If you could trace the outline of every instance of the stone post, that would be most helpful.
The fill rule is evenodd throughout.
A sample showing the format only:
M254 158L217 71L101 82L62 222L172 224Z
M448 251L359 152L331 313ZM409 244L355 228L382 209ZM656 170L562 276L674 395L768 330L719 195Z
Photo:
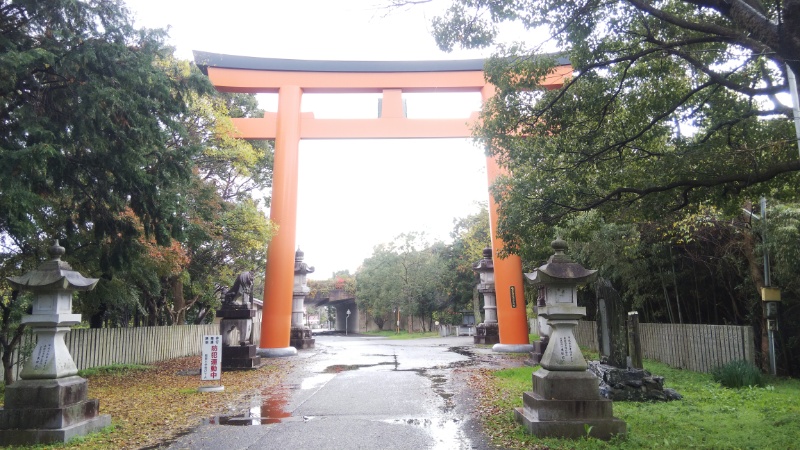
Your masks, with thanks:
M110 415L99 415L99 400L87 398L87 380L77 376L78 369L63 340L71 325L81 323L81 315L72 313L72 296L74 291L88 291L96 286L98 279L85 278L79 272L73 271L69 264L59 259L66 251L56 240L54 245L47 250L51 258L36 269L18 277L6 278L14 289L32 291L34 295L31 314L23 317L21 321L31 327L36 335L37 344L30 358L26 362L20 375L21 379L6 387L4 409L0 409L0 445L23 445L65 442L72 438L101 430L111 424Z
M551 245L555 252L545 265L524 276L535 286L544 286L545 306L539 309L540 316L546 318L552 330L549 342L540 362L541 368L533 374L533 391L523 393L523 408L515 408L515 418L533 434L540 437L580 438L587 435L601 439L609 439L614 435L626 435L626 423L612 416L612 402L599 395L599 379L587 370L588 365L581 352L573 332L580 318L585 315L585 308L577 306L577 286L591 281L596 275L596 270L588 270L565 255L566 242L557 238Z
M545 286L539 285L537 291L537 298L536 303L534 306L534 311L537 315L536 319L538 326L538 331L539 339L533 342L532 341L533 350L530 354L531 358L529 364L533 366L539 364L547 348L550 336L551 330L546 318L540 314L545 306Z
M298 249L295 255L294 274L293 303L291 320L290 345L298 350L305 349L314 348L315 342L311 335L311 330L304 324L304 301L310 290L307 284L307 274L315 272L314 266L309 266L303 262L305 253Z
M622 368L627 368L628 348L627 341L626 312L622 300L617 291L613 288L608 280L600 279L595 284L595 293L597 300L597 326L600 360L612 366Z
M639 327L639 319L638 312L633 311L628 313L628 346L629 360L628 367L635 369L643 369L641 341Z
M494 267L492 257L492 249L488 247L483 250L483 258L473 265L473 270L479 274L480 281L477 287L478 291L483 294L484 302L484 322L476 326L476 333L473 339L475 344L499 344L499 327L497 317L496 295L495 291L494 274Z

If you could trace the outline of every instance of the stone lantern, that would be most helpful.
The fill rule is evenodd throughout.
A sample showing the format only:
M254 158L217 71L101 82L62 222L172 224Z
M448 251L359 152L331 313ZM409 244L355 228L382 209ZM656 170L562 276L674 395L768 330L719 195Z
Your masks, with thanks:
M64 442L74 437L97 431L109 425L111 420L109 415L99 415L99 402L95 399L87 399L87 380L77 375L78 369L65 343L65 334L70 331L70 327L81 322L81 314L72 314L72 296L74 291L87 291L94 288L99 280L84 277L66 262L60 259L66 250L57 241L47 250L51 258L36 269L18 277L6 278L14 289L31 291L34 295L31 314L22 317L22 323L31 327L37 342L32 354L25 364L20 374L21 379L6 387L4 409L0 410L0 445L13 445Z
M304 301L306 296L310 293L310 289L307 285L307 274L314 272L315 268L304 263L304 253L298 248L295 255L293 301L290 337L290 346L298 349L303 349L314 348L315 342L311 335L311 330L304 323Z
M585 437L590 426L590 436L602 439L609 439L614 435L626 435L626 423L612 416L612 402L599 395L599 379L591 373L574 336L574 331L579 319L585 316L585 308L577 306L577 287L596 278L596 270L589 270L574 262L565 253L568 244L559 238L551 243L554 253L543 266L524 276L535 286L543 288L545 306L538 308L540 316L545 318L551 329L549 342L540 362L541 368L533 374L533 391L523 393L523 408L515 408L515 418L532 433L540 437L557 437L576 438Z
M484 321L476 327L476 334L474 337L474 344L495 344L499 343L499 328L498 324L494 276L494 269L492 257L492 249L488 247L483 250L483 258L473 266L473 270L479 274L480 281L477 287L478 291L483 294L484 302Z

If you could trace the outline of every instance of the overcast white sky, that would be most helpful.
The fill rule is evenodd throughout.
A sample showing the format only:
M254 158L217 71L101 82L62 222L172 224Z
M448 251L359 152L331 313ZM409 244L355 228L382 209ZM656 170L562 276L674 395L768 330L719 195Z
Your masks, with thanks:
M401 232L425 231L434 239L448 240L453 220L478 211L476 202L488 200L484 153L468 140L328 140L301 141L297 244L305 253L307 263L317 268L311 278L326 279L336 270L350 270L352 274L377 244L390 241ZM388 12L380 6L383 0L231 0L225 1L126 0L140 27L170 27L171 40L179 57L191 59L193 50L239 55L292 59L385 60L471 59L489 56L489 51L461 51L450 54L438 50L431 34L430 22L450 1L436 0L429 4ZM321 96L304 96L303 109L322 117L376 116L377 96L362 96L337 101ZM408 98L409 117L467 117L470 111L479 109L480 99L477 95L442 98ZM276 111L274 98L261 96L262 108Z

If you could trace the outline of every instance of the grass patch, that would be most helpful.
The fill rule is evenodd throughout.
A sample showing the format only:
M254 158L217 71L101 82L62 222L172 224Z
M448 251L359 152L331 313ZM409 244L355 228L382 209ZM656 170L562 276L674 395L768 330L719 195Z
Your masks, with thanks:
M140 365L134 364L112 364L114 365L102 366L79 370L78 375L85 378L100 375L125 375L132 372L152 370L153 366Z
M731 388L739 388L752 386L763 387L765 383L765 377L757 367L751 363L743 360L736 360L716 368L711 373L713 379L718 382L724 387Z
M394 331L388 330L383 330L381 331L371 331L363 333L364 334L374 336L380 336L385 337L389 339L399 340L403 340L425 338L439 337L438 331L409 333L405 331L401 331L398 333Z
M614 415L627 422L628 439L608 442L587 438L578 440L540 439L528 433L513 420L513 408L522 406L522 392L532 390L531 375L537 367L522 367L477 374L477 378L483 378L480 402L481 409L492 413L484 416L484 427L494 444L506 448L603 449L698 448L729 449L752 448L796 448L800 438L800 380L767 378L767 387L746 387L738 390L722 387L708 374L679 370L657 362L645 361L646 370L666 378L666 386L673 388L683 395L683 400L664 403L614 402Z

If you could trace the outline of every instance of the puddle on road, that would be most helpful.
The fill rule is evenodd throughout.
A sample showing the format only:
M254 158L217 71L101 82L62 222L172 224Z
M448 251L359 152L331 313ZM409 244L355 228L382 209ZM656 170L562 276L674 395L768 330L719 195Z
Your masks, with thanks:
M289 393L284 391L280 391L263 397L263 403L258 406L254 406L242 413L212 417L203 421L204 424L213 425L230 425L239 426L260 425L280 423L289 419L293 416L287 410L288 397ZM304 417L303 420L308 419Z
M384 420L385 423L404 425L408 425L422 428L427 431L434 441L434 446L429 448L436 450L469 449L472 448L470 441L464 433L461 427L461 420L454 418L425 418L421 419L411 418L395 419Z
M442 405L439 409L443 412L447 413L453 410L455 406L453 399L454 395L453 393L449 392L444 388L448 378L442 374L432 374L426 369L422 369L420 370L414 370L417 374L426 378L431 381L431 387L434 393L441 397L443 401Z
M397 364L394 362L379 362L381 363L369 364L362 364L344 365L342 364L329 366L324 369L323 373L329 374L333 373L333 374L342 372L346 371L357 370L362 368L375 367L377 366L392 365L396 368Z

